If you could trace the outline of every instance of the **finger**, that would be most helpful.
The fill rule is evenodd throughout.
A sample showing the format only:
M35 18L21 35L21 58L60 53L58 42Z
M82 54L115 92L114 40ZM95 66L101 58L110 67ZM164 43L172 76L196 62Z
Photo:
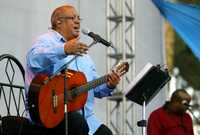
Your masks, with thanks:
M79 44L78 49L80 53L87 54L88 48L88 46L84 44L80 43Z
M78 47L78 50L82 52L84 52L88 51L88 48L86 47Z
M119 78L111 77L109 81L109 82L117 84L118 83L120 79Z
M87 54L87 50L85 50L81 48L77 48L76 53L77 55L81 55L82 57L82 54Z
M112 69L112 74L110 75L117 76L115 77L120 78L120 74L119 74L113 70Z
M76 52L76 55L81 56L82 56L82 53L80 52Z
M87 50L81 49L80 52L82 54L87 54Z
M111 88L115 88L116 86L119 82L117 81L113 81L109 76L108 79L107 85Z
M116 74L115 73L112 77L112 80L118 82L120 81L120 77Z
M82 48L84 51L88 51L88 46L82 46Z
M88 51L88 46L85 44L81 42L79 42L80 48L84 49L85 51L87 49Z
M109 76L108 81L115 83L119 82L120 80L119 76L115 74L113 74Z

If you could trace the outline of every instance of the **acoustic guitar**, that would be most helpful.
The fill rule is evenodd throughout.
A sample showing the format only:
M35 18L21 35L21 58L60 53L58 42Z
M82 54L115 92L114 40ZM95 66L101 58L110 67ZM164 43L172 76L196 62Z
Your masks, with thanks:
M64 77L67 77L66 81L67 87L67 97L68 101L67 106L67 110L68 112L75 111L81 109L85 105L87 98L87 92L93 88L94 88L102 84L107 82L107 79L108 75L103 76L95 80L88 82L87 81L85 76L84 73L77 71L71 70L67 70L67 72L56 75L51 78L49 78L49 76L45 74L39 74L35 76L30 85L28 95L28 104L30 116L33 121L39 124L41 124L48 128L52 128L57 126L64 118ZM119 74L121 76L125 74L128 70L129 66L127 62L122 62L124 63L118 64L115 68L115 72Z

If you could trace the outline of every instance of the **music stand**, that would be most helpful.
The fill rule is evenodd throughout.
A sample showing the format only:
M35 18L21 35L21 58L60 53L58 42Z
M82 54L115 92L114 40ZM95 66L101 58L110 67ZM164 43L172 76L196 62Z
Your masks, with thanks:
M146 131L145 133L147 123L145 117L146 114L145 113L146 106L161 89L170 79L170 77L166 69L163 71L159 65L155 66L154 67L151 63L147 63L145 66L131 83L128 86L125 95L128 99L140 105L142 105L142 120L140 121L138 121L137 125L140 127L142 127L142 134L145 135Z

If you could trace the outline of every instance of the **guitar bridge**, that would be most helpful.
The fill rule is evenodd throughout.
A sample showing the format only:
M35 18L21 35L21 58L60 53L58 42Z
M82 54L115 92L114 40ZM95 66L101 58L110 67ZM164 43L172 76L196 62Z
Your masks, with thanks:
M58 112L57 111L58 103L58 97L55 92L55 90L52 90L52 108L54 113Z

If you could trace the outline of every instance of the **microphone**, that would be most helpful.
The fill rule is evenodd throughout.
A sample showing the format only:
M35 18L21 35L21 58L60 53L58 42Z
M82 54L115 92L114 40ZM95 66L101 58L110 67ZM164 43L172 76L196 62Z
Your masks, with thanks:
M185 99L184 101L183 99L182 104L188 108L188 109L192 107L193 107L193 106L189 104Z
M108 47L113 47L110 42L107 41L101 37L99 35L89 31L88 29L82 29L82 33L86 35L87 35L92 38L96 41L103 44L104 45Z
M187 103L182 104L184 105L188 108L192 107L193 106Z

